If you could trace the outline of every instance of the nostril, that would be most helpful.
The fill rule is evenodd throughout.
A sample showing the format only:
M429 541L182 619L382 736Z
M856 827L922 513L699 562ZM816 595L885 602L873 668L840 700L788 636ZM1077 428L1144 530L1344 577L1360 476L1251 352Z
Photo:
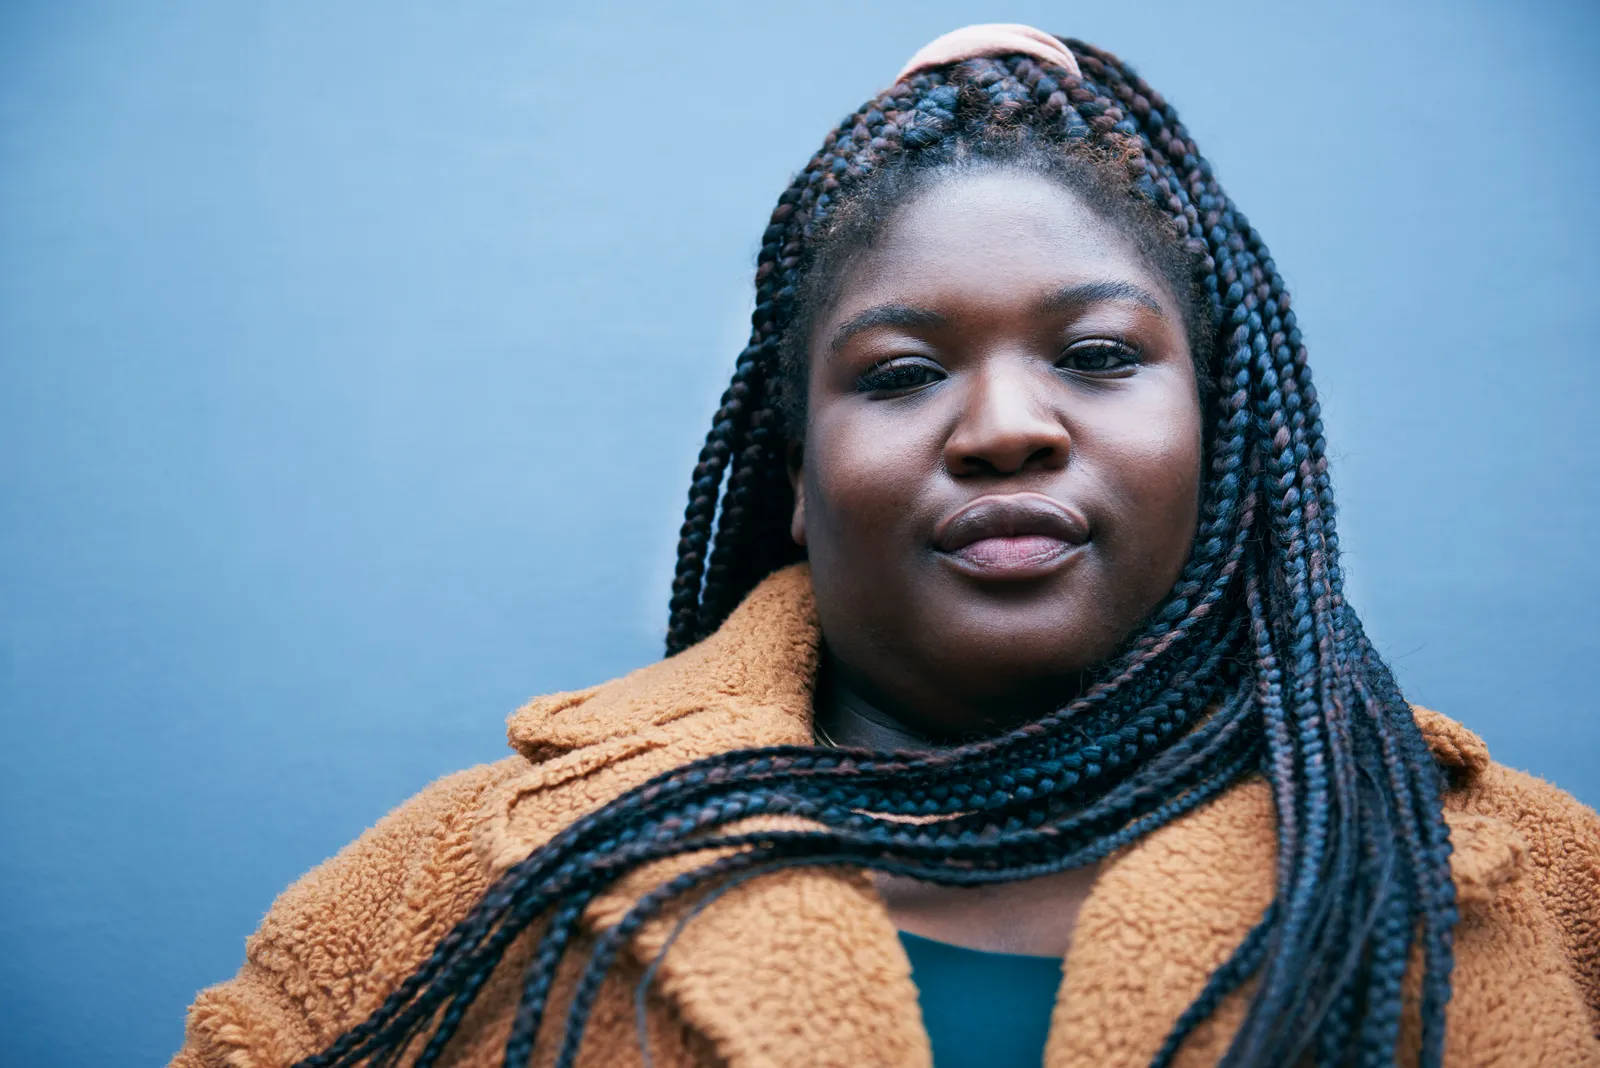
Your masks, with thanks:
M961 454L957 463L953 466L959 473L976 474L1011 474L1026 470L1060 466L1064 461L1068 450L1054 443L1035 446L1025 444L1010 448L991 448Z

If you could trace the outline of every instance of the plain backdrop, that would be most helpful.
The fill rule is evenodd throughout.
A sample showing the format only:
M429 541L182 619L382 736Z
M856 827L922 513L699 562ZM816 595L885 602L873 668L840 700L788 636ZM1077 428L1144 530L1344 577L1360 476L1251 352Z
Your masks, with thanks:
M231 975L273 895L435 777L505 754L503 718L528 695L596 682L659 656L683 492L710 414L745 336L756 242L777 194L833 123L884 84L924 40L969 21L1021 20L1118 50L1172 100L1290 280L1325 403L1353 599L1410 694L1479 730L1496 756L1600 803L1600 719L1587 680L1600 656L1595 339L1597 333L1600 11L1588 3L951 3L426 3L9 2L0 7L0 480L0 1002L8 1022L0 1062L22 1065L157 1064L174 1052L195 990Z

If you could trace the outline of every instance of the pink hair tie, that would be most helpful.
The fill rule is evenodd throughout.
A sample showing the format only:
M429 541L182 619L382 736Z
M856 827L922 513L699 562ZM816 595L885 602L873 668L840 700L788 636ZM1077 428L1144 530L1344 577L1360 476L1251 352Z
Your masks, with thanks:
M1021 24L990 23L969 25L947 33L922 46L911 58L897 76L896 81L901 81L923 70L955 63L975 57L988 57L1011 54L1024 54L1051 65L1064 68L1073 75L1082 77L1075 57L1057 37L1036 28Z

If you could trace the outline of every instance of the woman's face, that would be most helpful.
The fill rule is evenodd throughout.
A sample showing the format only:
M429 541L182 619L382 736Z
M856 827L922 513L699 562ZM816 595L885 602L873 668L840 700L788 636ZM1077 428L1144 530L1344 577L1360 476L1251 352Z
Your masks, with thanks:
M910 199L893 213L872 246L850 259L810 335L806 442L790 459L796 495L792 535L807 548L823 635L840 675L907 726L933 736L1001 728L1056 708L1086 668L1109 656L1170 590L1185 563L1196 527L1202 448L1196 381L1180 306L1168 287L1123 234L1058 184L1025 172L999 171L949 177Z

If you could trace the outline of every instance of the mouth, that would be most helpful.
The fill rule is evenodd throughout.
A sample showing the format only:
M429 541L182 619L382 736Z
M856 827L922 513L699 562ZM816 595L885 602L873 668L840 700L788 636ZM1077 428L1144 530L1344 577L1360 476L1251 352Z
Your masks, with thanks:
M1017 581L1042 577L1066 565L1089 540L1089 523L1078 511L1042 493L1029 493L980 496L939 522L934 534L933 547L958 570L979 578Z

